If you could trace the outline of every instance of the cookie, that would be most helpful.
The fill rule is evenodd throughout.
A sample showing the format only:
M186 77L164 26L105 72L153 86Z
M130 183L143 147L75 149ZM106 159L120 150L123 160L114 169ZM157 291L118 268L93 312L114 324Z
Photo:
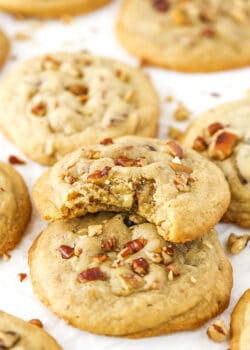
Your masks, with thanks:
M158 126L159 108L158 97L155 90L146 76L140 70L110 59L95 57L83 52L57 53L34 58L26 61L13 71L0 86L0 126L5 134L30 158L43 164L50 165L67 153L74 150L84 144L95 143L105 138L134 134L151 137L156 135Z
M27 16L50 17L59 17L65 15L75 15L91 11L105 5L111 1L109 0L73 0L69 1L61 0L52 0L48 1L44 0L10 0L12 1L4 0L0 0L0 9L9 12L20 15L21 14Z
M250 48L248 44L250 39L250 2L234 0L195 0L191 1L169 0L123 0L117 26L118 37L123 45L133 54L137 56L145 62L176 70L190 72L207 72L230 69L250 65Z
M27 188L21 176L11 165L0 162L0 200L1 204L0 211L0 255L14 248L20 240L29 221L31 210L31 205Z
M109 213L100 213L80 218L61 221L50 224L34 243L29 252L29 263L33 287L40 300L61 318L75 327L95 333L108 335L138 337L151 336L196 328L200 326L210 318L223 311L228 305L232 283L232 274L231 267L220 244L215 231L211 231L195 241L184 244L174 244L167 242L158 235L155 225L145 222L141 216Z
M7 57L9 52L9 42L5 34L5 33L0 30L0 68L3 65L6 60Z
M168 142L154 139L131 136L106 141L98 145L86 146L66 156L40 177L34 186L33 195L36 204L44 219L54 221L60 219L77 217L83 215L100 211L132 211L142 216L148 221L156 225L159 232L165 239L176 242L183 242L191 240L213 228L227 209L230 199L229 189L221 170L212 163L192 150L183 150L178 144L173 141Z
M232 313L231 318L231 339L230 346L231 350L249 350L250 346L250 320L249 316L250 302L250 289L248 289L242 296L235 307Z
M213 161L222 169L229 184L232 198L229 208L224 217L225 222L233 222L244 227L250 227L250 121L249 117L250 111L250 100L247 99L219 106L206 113L192 123L188 129L184 138L183 142L185 146L191 147L199 152L206 157Z
M50 350L63 350L52 337L46 332L42 329L37 326L31 324L13 316L2 311L0 311L0 349L10 349L39 350L49 349Z

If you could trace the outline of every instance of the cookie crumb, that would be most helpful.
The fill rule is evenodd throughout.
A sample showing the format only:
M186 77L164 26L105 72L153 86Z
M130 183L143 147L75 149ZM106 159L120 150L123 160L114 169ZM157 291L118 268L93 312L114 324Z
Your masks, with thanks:
M170 103L171 102L175 101L174 100L174 97L172 95L168 95L167 97L166 95L165 101Z
M168 137L174 140L178 140L182 137L184 133L180 130L172 126L169 126L168 129L167 133Z
M250 235L246 234L244 235L238 236L233 233L231 233L227 241L227 248L230 253L234 255L238 254L247 246L248 242L250 239Z
M20 282L22 282L27 278L27 274L25 273L19 273L18 275Z
M176 121L184 121L188 120L190 116L190 111L183 105L184 104L180 102L178 105L178 106L173 116Z
M218 93L216 92L211 92L211 94L209 94L213 97L216 97L217 98L222 96Z
M209 326L207 330L207 334L210 339L215 342L222 342L226 340L228 336L228 330L225 324L224 320L220 319L222 320L216 320L213 324Z
M23 165L27 163L25 161L21 159L16 156L12 155L10 155L8 159L9 163L15 165Z

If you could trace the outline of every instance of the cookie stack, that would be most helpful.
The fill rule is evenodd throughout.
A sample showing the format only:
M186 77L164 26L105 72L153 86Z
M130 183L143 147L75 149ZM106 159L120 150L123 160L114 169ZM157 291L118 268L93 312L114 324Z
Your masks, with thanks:
M85 146L67 155L43 174L34 186L33 195L36 204L44 219L53 221L35 241L29 252L29 262L33 287L42 302L60 317L78 328L100 334L135 337L144 337L198 327L227 307L232 286L232 273L230 264L226 257L213 228L227 209L230 199L228 186L220 169L194 151L182 148L173 141L166 142L155 139L132 136L115 139L106 139L95 145Z

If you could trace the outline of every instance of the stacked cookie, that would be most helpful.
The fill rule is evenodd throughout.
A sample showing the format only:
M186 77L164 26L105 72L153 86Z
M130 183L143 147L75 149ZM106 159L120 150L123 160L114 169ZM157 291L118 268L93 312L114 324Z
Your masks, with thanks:
M44 219L53 221L34 243L29 252L29 263L34 291L45 304L60 317L78 328L101 334L137 337L149 336L198 327L215 315L223 311L228 305L232 284L232 270L213 228L229 206L230 197L228 186L220 169L193 150L184 150L175 142L132 136L115 139L106 139L95 145L85 146L67 155L42 175L35 185L33 192L35 202Z

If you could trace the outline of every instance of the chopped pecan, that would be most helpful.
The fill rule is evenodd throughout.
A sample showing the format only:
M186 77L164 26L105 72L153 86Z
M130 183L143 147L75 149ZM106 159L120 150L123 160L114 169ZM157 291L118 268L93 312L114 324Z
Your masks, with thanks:
M67 90L71 92L73 94L77 96L82 96L82 95L86 96L88 93L88 87L84 86L86 85L74 84L76 85L72 85L68 87L67 86Z
M0 331L0 349L6 350L9 349L13 348L19 341L21 338L19 334L13 331Z
M111 138L107 138L103 139L101 142L100 140L100 144L105 145L113 144L113 139Z
M224 129L224 127L221 123L217 122L213 123L208 126L208 131L210 136L214 135L218 130Z
M43 323L38 319L32 319L28 322L31 324L36 326L40 328L43 328Z
M228 335L228 331L223 320L218 320L208 327L207 332L208 337L212 340L216 342L222 342L226 340Z
M167 0L153 0L153 6L157 11L162 12L167 12L169 10L170 6L169 1Z
M221 160L225 160L227 158L231 155L238 140L238 139L237 135L227 131L221 131L216 137L214 141L210 144L209 149L209 156L215 159Z
M166 144L168 148L168 149L173 156L176 157L181 158L179 159L183 158L183 151L180 145L174 141L168 141Z
M250 240L250 235L246 234L244 235L238 236L233 233L231 233L228 239L227 243L227 247L231 254L239 254L247 245Z
M47 111L47 105L43 102L42 101L38 103L33 106L32 105L31 112L31 113L39 117L44 117L46 115Z
M9 163L15 165L23 165L27 163L23 160L13 155L10 155L8 159Z
M117 241L115 237L111 237L107 239L108 240L103 241L101 247L104 252L109 252L114 251L116 247Z
M187 174L178 174L174 177L173 181L175 185L178 190L178 191L182 192L186 192L190 190L190 189L188 185L188 179L186 175Z
M91 174L89 176L88 174L87 181L90 182L102 182L107 178L108 174L112 167L106 166L101 170L97 170Z
M142 258L137 258L139 259L134 259L132 262L132 270L137 274L141 276L148 274L149 266L149 265L146 259Z
M64 177L64 181L69 184L73 184L74 183L77 181L77 178L71 175L67 175Z
M106 277L104 273L97 267L93 267L95 268L90 268L83 271L78 275L78 281L82 283L90 281L103 280L105 280Z
M99 254L97 258L100 263L106 261L108 258L109 257L105 254Z
M143 249L147 242L144 238L139 238L134 240L133 240L126 243L124 248L120 253L121 256L124 257L135 253Z
M25 273L19 273L18 275L20 282L21 282L27 278L27 274Z
M132 159L125 157L120 157L115 160L115 164L118 165L125 167L130 167L135 165L135 161Z
M177 172L183 172L189 174L191 174L193 172L192 168L191 168L188 166L181 164L176 163L174 162L170 162L169 164L172 169Z
M59 252L61 253L61 257L64 259L69 259L74 256L74 247L72 247L65 245L61 245L59 248Z
M200 136L198 136L194 141L193 146L192 148L197 151L200 152L204 151L206 150L208 146L204 138Z

